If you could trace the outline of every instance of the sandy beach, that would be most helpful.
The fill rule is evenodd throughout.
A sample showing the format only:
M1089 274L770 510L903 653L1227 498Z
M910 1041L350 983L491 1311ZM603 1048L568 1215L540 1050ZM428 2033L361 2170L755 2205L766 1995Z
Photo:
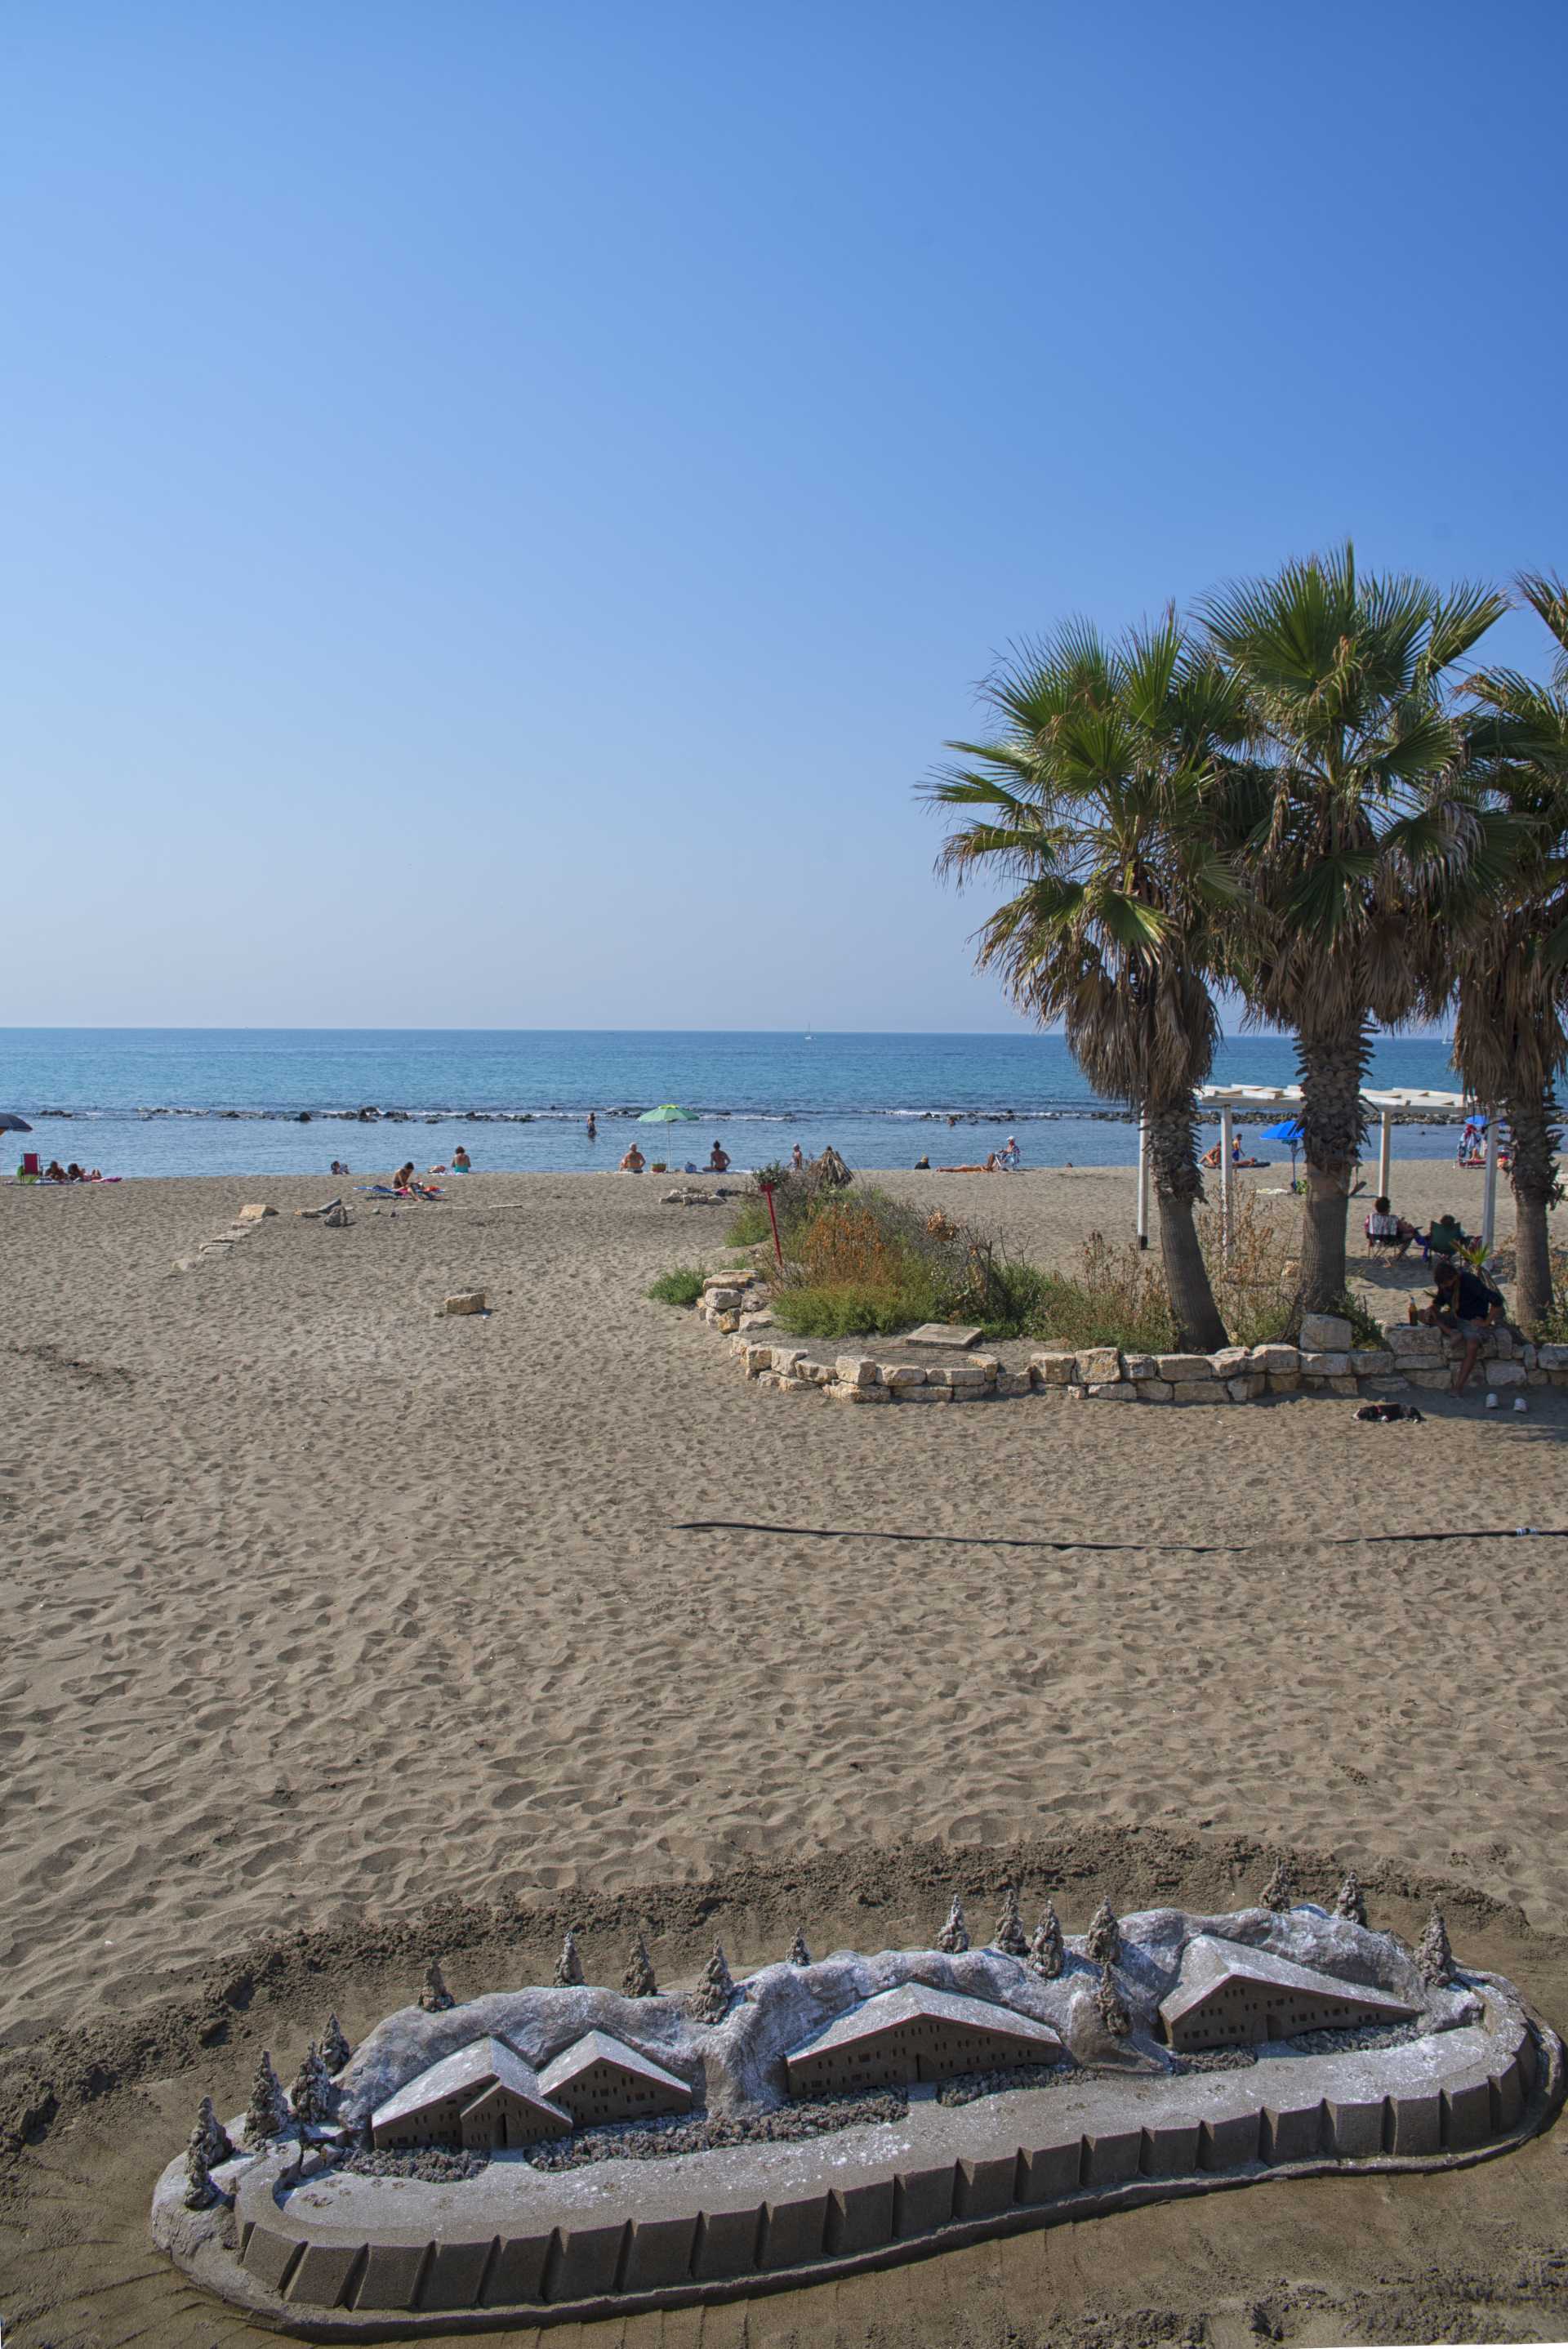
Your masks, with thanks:
M661 1206L658 1178L476 1174L431 1208L360 1211L346 1232L294 1218L335 1188L328 1180L163 1180L44 1193L0 1190L8 1309L0 1357L0 1504L6 1640L0 1665L0 2295L8 2344L231 2343L253 2336L153 2261L141 2232L147 2188L207 2087L233 2108L263 2044L292 2063L334 2004L353 2033L407 1994L435 1953L461 1991L539 1977L567 1922L605 1979L641 1925L665 1980L693 1975L717 1930L738 1967L776 1955L799 1917L820 1946L925 1937L955 1886L984 1902L1013 1875L1080 1927L1097 1899L1239 1899L1285 1850L1315 1889L1349 1864L1375 1889L1376 1920L1417 1931L1438 1887L1460 1954L1511 1971L1560 2029L1568 2019L1568 1641L1560 1604L1567 1546L1474 1530L1564 1525L1568 1394L1532 1392L1526 1417L1422 1394L1423 1427L1364 1426L1337 1398L1197 1413L1014 1407L852 1413L747 1387L720 1338L642 1292L669 1265L720 1260L724 1215ZM1485 2302L1489 2337L1558 2338L1568 2314L1544 2251L1560 2240L1560 2153L1550 2138L1514 2160L1446 2178L1257 2190L994 2246L817 2294L615 2329L627 2342L1246 2340L1261 2302L1289 2341L1423 2338ZM1067 1262L1090 1230L1131 1227L1131 1174L1088 1169L996 1178L896 1174L888 1186L998 1229L1018 1253ZM1398 1169L1401 1210L1480 1219L1480 1178L1418 1160ZM280 1211L229 1255L174 1268L249 1199ZM1353 1210L1357 1284L1401 1306L1421 1267L1367 1265ZM488 1319L433 1319L446 1291L486 1288ZM60 2184L63 2172L94 2181L97 2217Z

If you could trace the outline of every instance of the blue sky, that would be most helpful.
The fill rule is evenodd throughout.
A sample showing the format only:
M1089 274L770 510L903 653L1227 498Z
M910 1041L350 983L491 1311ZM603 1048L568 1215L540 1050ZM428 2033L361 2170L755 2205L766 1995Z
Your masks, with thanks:
M1561 0L1242 5L695 5L283 0L254 6L34 4L0 26L0 262L7 289L2 428L6 1023L779 1026L974 1030L1011 1024L965 944L985 908L933 881L935 823L911 799L997 648L1075 610L1112 625L1353 532L1363 561L1456 577L1568 564L1559 151L1568 14ZM1496 648L1539 667L1533 622L1510 618Z

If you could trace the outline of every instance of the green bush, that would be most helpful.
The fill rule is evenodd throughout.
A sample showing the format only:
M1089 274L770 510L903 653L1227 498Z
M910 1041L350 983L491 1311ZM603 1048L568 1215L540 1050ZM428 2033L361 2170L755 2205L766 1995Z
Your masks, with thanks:
M841 1339L857 1334L894 1334L934 1316L930 1300L911 1290L863 1288L848 1281L820 1287L793 1286L776 1291L771 1307L776 1323L789 1334L808 1338Z
M996 1332L1044 1340L1065 1350L1113 1345L1130 1351L1158 1352L1172 1350L1176 1334L1161 1277L1153 1261L1131 1243L1113 1250L1098 1233L1084 1245L1078 1273L1072 1275L1027 1267L1008 1268L1002 1279L1016 1280L1020 1305L1027 1306L1023 1326Z
M694 1268L676 1268L662 1275L652 1283L645 1292L648 1299L679 1307L694 1307L702 1297L706 1268L700 1266Z
M771 1230L766 1201L759 1196L744 1198L726 1230L726 1243L731 1248L745 1248L771 1238Z

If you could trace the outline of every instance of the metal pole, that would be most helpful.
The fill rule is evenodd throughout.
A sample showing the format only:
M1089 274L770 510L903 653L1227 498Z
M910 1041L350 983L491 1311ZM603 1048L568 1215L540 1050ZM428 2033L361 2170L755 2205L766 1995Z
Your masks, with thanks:
M1229 1249L1233 1226L1233 1110L1231 1102L1222 1103L1221 1170L1222 1225L1222 1240L1223 1247Z
M1379 1156L1378 1195L1390 1195L1392 1115L1386 1106L1381 1112Z
M1489 1105L1481 1238L1484 1251L1490 1255L1493 1245L1495 1234L1499 1137L1499 1120L1496 1108Z
M1140 1114L1138 1150L1137 1196L1137 1232L1139 1247L1142 1250L1148 1249L1150 1234L1150 1155L1147 1112Z

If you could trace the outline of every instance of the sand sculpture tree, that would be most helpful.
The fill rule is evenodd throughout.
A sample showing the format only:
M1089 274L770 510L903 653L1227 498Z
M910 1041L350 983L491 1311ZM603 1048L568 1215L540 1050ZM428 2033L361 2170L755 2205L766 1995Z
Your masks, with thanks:
M1430 1987L1445 1987L1452 1982L1454 1971L1454 1962L1444 1920L1437 1910L1433 1909L1416 1952L1416 1963L1423 1981Z
M205 2095L201 2100L190 2141L192 2147L199 2144L209 2165L214 2167L232 2158L235 2148L226 2131L217 2118L211 2097Z
M185 2162L186 2183L183 2199L186 2207L193 2211L207 2209L219 2199L219 2190L211 2178L209 2158L198 2139L198 2134L194 2131L187 2148Z
M1051 1980L1058 1978L1064 1971L1066 1954L1063 1935L1054 1905L1048 1901L1029 1944L1028 1963L1031 1971L1043 1979Z
M1029 1943L1023 1926L1016 1887L1005 1887L1002 1907L993 1936L993 1946L1005 1954L1018 1958L1025 1957L1028 1953Z
M696 2021L716 2025L724 2020L736 1992L736 1985L729 1971L721 1944L716 1940L711 1956L689 2002L690 2012Z
M802 1929L797 1927L786 1961L793 1967L801 1968L809 1967L813 1961Z
M319 2044L323 2060L330 2073L335 2075L340 2072L350 2059L352 2049L335 2011L330 2016Z
M1286 1913L1292 1906L1295 1894L1294 1878L1287 1863L1282 1858L1275 1865L1263 1889L1261 1899L1262 1905L1274 1913Z
M1334 1914L1363 1927L1367 1924L1367 1914L1363 1889L1356 1871L1347 1871L1336 1898Z
M1085 1938L1086 1953L1092 1962L1102 1967L1113 1965L1119 1961L1122 1949L1119 1920L1108 1899L1102 1899L1091 1921Z
M337 2101L337 2092L319 2047L314 2041L308 2047L291 2092L294 2116L304 2127L324 2127L333 2119Z
M1099 1981L1095 1994L1096 2010L1103 2028L1112 2037L1126 2038L1132 2030L1132 2018L1118 1986L1110 1963L1101 1963Z
M959 1898L955 1895L953 1899L946 1921L936 1936L935 1948L947 1954L958 1954L969 1951L970 1940L964 1911Z
M563 1987L583 1986L585 1979L573 1931L569 1929L566 1932L555 1966L553 1979L555 1986Z
M428 1968L418 2002L422 2011L433 2013L445 2012L453 2008L457 2002L447 1987L438 1961L433 1961Z
M635 1999L657 1996L657 1985L655 1971L644 1936L639 1932L634 1939L623 1979L622 1986L624 1996Z
M253 2079L243 2132L247 2146L257 2147L289 2130L292 2116L284 2088L273 2068L269 2051L263 2050Z

